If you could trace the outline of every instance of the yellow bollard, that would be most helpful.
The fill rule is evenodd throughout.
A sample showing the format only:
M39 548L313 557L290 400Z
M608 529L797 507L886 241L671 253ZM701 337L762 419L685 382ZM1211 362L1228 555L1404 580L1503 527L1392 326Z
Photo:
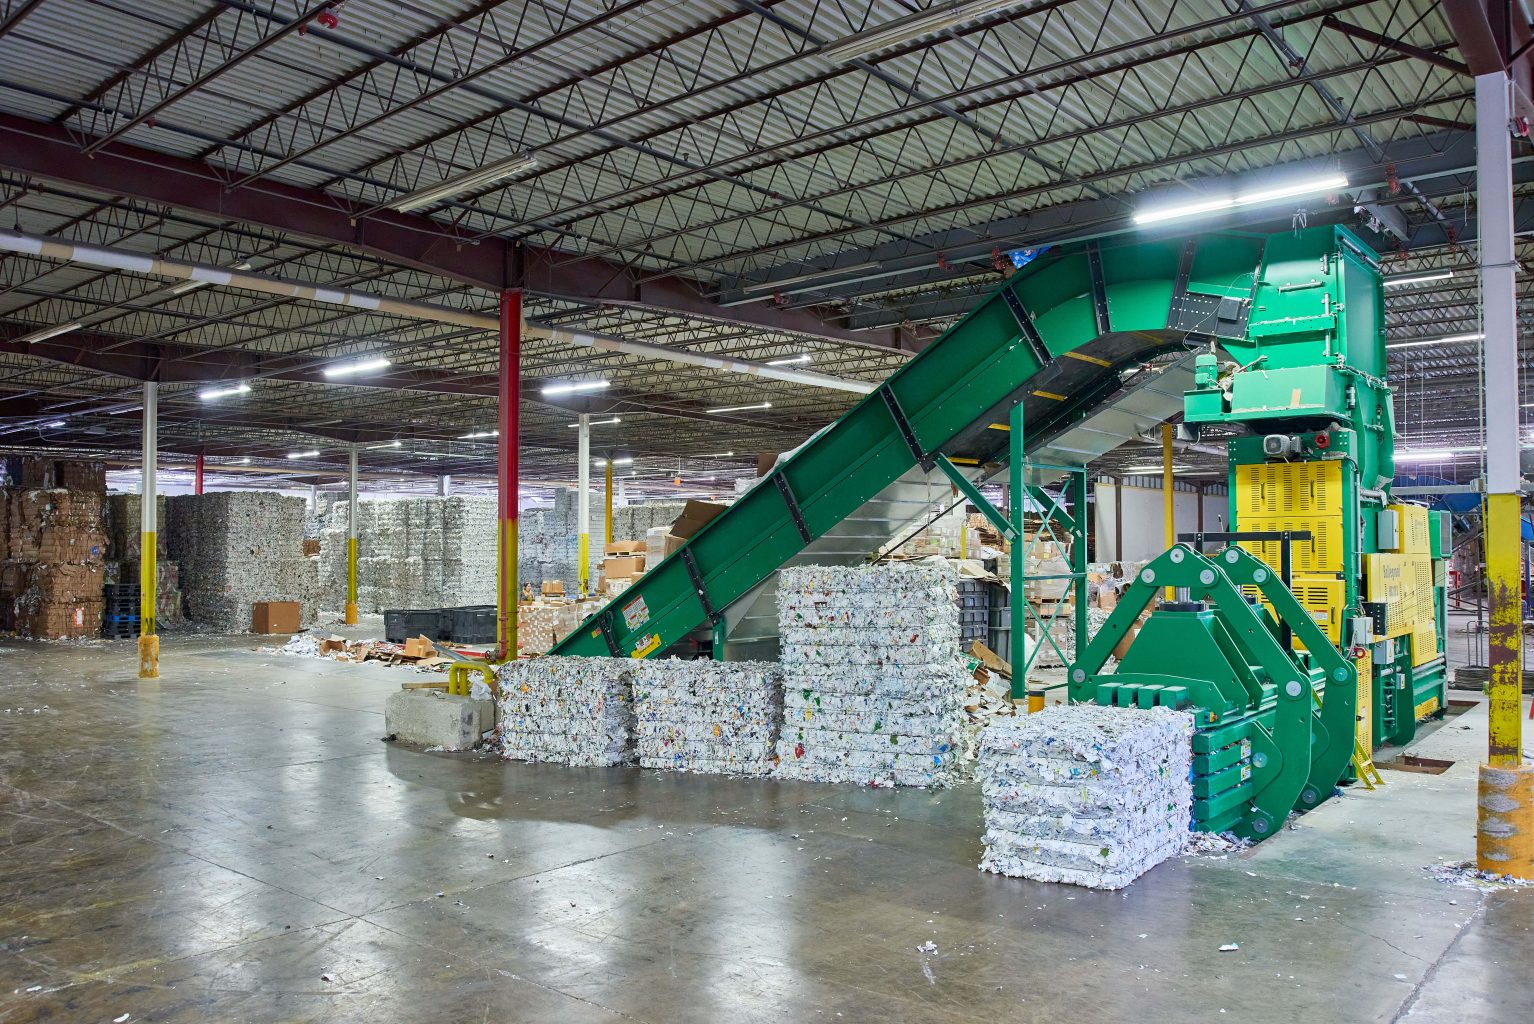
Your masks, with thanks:
M158 665L159 661L159 638L155 635L141 635L138 639L139 665L138 678L149 679L154 679L159 677Z

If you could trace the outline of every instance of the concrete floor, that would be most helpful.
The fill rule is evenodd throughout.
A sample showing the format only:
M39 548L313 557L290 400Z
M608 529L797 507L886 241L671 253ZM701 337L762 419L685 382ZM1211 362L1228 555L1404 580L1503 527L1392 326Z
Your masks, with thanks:
M1225 858L1174 858L1119 894L1004 879L977 872L981 815L973 786L947 792L891 791L502 763L488 758L416 752L381 743L383 699L407 674L252 652L250 640L167 640L160 682L136 681L132 646L0 645L0 1021L470 1021L666 1021L1454 1022L1519 1020L1534 1002L1530 949L1534 889L1484 895L1435 882L1423 865L1472 856L1475 766L1484 742L1484 710L1469 710L1423 740L1420 752L1457 761L1443 776L1391 773L1382 792L1348 792L1257 849Z

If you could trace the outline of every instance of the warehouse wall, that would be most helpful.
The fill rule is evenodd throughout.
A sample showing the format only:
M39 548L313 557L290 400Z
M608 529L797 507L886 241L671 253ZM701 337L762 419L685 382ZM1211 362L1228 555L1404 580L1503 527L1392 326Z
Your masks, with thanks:
M1154 558L1165 550L1163 506L1163 492L1159 487L1123 486L1122 501L1122 552L1117 549L1117 485L1102 481L1095 483L1096 521L1095 535L1097 558L1101 561L1127 560L1142 561ZM1181 533L1196 529L1198 495L1194 491L1174 490L1174 528ZM1224 530L1227 518L1227 496L1223 493L1206 493L1203 502L1203 529L1210 531Z

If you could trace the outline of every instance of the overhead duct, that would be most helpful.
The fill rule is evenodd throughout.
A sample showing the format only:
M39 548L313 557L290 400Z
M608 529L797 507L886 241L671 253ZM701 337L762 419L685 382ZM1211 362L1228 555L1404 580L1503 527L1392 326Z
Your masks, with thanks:
M113 270L233 288L498 333L500 319L492 315L345 289L331 288L235 269L162 258L121 249L84 245L63 240L0 230L0 250ZM580 346L861 394L871 393L877 385L823 374L651 344L527 322L524 332Z
M526 326L526 333L532 336L543 337L577 346L644 357L774 379L795 383L868 395L878 384L808 371L738 359L634 341L613 336L573 330L529 322Z

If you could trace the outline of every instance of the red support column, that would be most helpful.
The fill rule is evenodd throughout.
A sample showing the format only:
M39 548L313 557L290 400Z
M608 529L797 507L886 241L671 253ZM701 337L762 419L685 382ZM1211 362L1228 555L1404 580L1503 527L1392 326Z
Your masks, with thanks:
M513 289L502 292L500 305L498 462L497 467L498 495L498 660L516 659L518 650L517 625L517 547L519 459L520 344L522 327L521 290Z
M196 454L194 464L194 494L201 495L204 493L204 454L200 452Z

